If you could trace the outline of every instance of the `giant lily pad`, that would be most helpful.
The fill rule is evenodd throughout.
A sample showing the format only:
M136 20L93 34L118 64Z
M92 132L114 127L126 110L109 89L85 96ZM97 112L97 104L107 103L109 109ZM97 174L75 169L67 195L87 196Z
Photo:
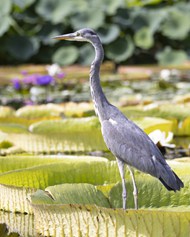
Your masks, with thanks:
M93 236L94 230L100 237L102 232L106 236L112 236L111 233L116 233L120 236L124 235L141 233L146 235L146 236L160 231L158 236L162 236L163 231L171 227L175 222L175 226L180 234L188 233L188 223L190 218L189 205L189 180L188 169L190 168L189 163L184 160L185 164L182 162L172 162L176 172L182 172L183 174L182 178L185 183L185 188L181 191L177 193L169 192L163 187L159 181L145 174L136 175L137 185L139 188L139 201L140 207L148 207L149 209L141 209L137 211L132 210L124 211L121 209L112 209L102 207L107 203L106 198L99 193L98 196L94 193L91 197L91 191L97 189L91 185L83 184L78 184L76 188L72 184L60 185L46 188L46 193L43 191L37 191L31 198L31 203L34 210L35 222L37 228L37 232L41 234L45 233L51 236L57 236L57 233L62 236L70 234L74 232L79 231L82 235ZM110 202L114 207L120 207L121 205L121 184L117 185L110 190ZM128 192L128 204L130 208L133 204L132 185L127 182ZM95 201L93 197L97 197L97 201ZM173 229L172 227L169 233L172 233ZM84 200L87 198L86 205ZM156 209L155 207L158 207L162 209ZM101 200L99 199L99 195L101 196ZM153 210L149 208L153 206ZM120 202L119 206L118 205L118 201Z
M10 107L6 106L0 106L0 118L6 118L4 117L14 116L15 114L15 110Z
M149 28L148 27L144 27L142 28L136 32L134 37L135 43L137 46L144 49L148 49L153 46L154 43L153 34Z
M25 106L21 108L16 111L16 116L22 118L31 119L35 119L51 117L58 117L63 113L64 109L64 107L59 105L53 104L48 104L44 105L41 105Z
M94 204L98 206L110 207L110 205L107 198L103 195L104 194L100 191L94 186L90 184L61 184L63 185L59 185L48 187L44 190L46 191L39 190L31 196L31 200L33 204Z
M105 158L95 157L90 156L82 157L66 156L68 157L50 158L41 158L26 157L24 163L18 163L23 161L22 156L21 158L15 157L15 162L11 158L8 158L8 162L2 168L2 172L0 176L0 209L16 212L21 212L32 213L32 210L27 201L27 196L32 194L37 188L44 189L49 186L65 183L90 183L94 184L101 185L105 183L114 183L120 179L116 163L110 162ZM0 159L1 165L5 162L4 158ZM32 158L35 160L32 162ZM104 172L101 172L103 168Z
M188 236L189 230L190 212L185 209L181 210L177 209L176 211L172 209L170 210L140 210L136 211L132 210L125 211L116 209L117 210L88 205L38 205L33 205L35 218L35 225L39 234L47 236L57 236L61 237L67 236L71 236L75 233L79 233L83 236L104 236L108 237L111 236L115 233L119 236L156 236L160 237L168 233L174 236L179 232L179 236Z

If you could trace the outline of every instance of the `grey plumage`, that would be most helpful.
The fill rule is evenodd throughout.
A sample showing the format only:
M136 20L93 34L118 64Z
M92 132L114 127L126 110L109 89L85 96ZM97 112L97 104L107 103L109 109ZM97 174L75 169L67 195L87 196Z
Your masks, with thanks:
M53 37L56 39L80 41L86 41L91 43L95 50L95 58L91 65L90 76L90 83L92 98L94 103L96 114L98 115L101 125L102 134L105 142L110 151L114 154L117 160L120 173L121 174L123 191L123 208L126 209L126 203L127 193L125 185L124 172L124 164L127 164L132 178L134 190L133 195L134 193L135 208L138 209L138 198L137 200L138 193L134 178L134 176L130 166L149 174L159 179L165 187L169 190L177 191L184 186L182 181L178 177L171 169L157 147L152 141L138 126L128 119L114 106L109 103L102 90L100 83L99 73L104 54L103 48L100 40L97 34L92 29L85 28L74 33Z

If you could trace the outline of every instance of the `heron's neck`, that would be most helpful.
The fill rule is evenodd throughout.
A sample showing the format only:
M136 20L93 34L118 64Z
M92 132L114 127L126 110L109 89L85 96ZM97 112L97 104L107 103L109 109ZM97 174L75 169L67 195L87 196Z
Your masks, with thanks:
M100 72L100 68L104 55L103 47L102 46L100 42L93 44L93 45L95 49L95 58L91 65L90 76L90 83L91 93L95 108L96 113L101 121L105 120L107 116L106 113L106 109L109 103L106 98L104 92L103 94L102 88L100 84L100 78L99 74Z

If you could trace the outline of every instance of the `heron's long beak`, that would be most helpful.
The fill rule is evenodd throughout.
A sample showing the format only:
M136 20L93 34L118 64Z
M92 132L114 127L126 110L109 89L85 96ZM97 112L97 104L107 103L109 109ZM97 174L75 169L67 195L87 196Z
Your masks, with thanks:
M71 34L66 34L53 37L53 39L62 40L74 40L76 38L76 34L74 33L69 33Z

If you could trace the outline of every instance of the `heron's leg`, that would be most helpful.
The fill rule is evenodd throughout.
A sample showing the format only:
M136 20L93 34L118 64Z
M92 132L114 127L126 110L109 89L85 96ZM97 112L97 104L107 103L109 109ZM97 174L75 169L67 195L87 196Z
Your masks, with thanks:
M122 192L123 206L124 211L126 208L127 192L126 190L125 177L125 163L120 160L117 158L116 157L117 161L119 170L122 181Z
M129 165L128 168L132 179L133 187L133 192L134 200L135 208L137 211L138 207L138 191L135 180L133 171Z

